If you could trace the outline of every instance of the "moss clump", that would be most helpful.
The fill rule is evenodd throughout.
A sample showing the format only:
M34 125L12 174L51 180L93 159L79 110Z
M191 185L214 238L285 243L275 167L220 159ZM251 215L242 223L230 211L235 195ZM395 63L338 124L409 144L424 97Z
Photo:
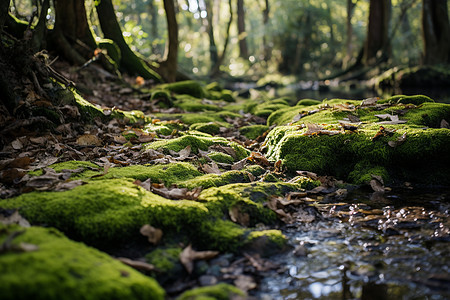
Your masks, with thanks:
M333 175L345 180L349 180L356 183L365 182L370 174L379 175L385 178L408 180L412 178L424 183L439 183L448 184L449 172L441 167L450 163L450 131L446 129L424 129L417 124L407 125L385 125L386 130L393 132L373 139L379 130L379 125L368 124L363 126L358 133L346 133L342 131L335 135L304 135L307 129L301 129L296 126L288 126L276 128L270 132L266 140L268 147L268 158L274 160L282 159L283 165L288 171L305 170L312 171L320 174ZM438 103L427 103L423 104L428 116L439 112L427 106L434 106ZM396 143L406 131L406 140L392 148L388 143ZM405 114L405 118L410 114L420 115L421 108L415 108ZM421 120L408 119L408 123L418 123L422 121ZM431 168L444 171L435 176L436 172L432 172ZM362 168L359 164L371 166ZM441 177L445 173L447 177ZM443 107L442 103L439 107Z
M172 114L155 114L156 117L162 120L178 120L182 122L187 125L191 125L197 123L220 122L227 122L228 118L229 119L243 118L240 114L228 111L211 112L208 111L200 113L194 113Z
M182 81L173 83L163 84L158 87L164 89L165 89L177 94L181 94L190 95L196 98L204 98L206 95L206 91L198 81L190 80L188 81Z
M174 102L174 106L180 108L185 111L188 112L193 112L214 111L220 111L221 109L222 108L217 105L209 104L205 104L202 99L199 99L189 95L184 95L176 97L178 98Z
M212 152L208 154L209 157L216 162L221 163L228 164L232 164L234 161L233 157L225 153L219 152Z
M150 119L146 117L142 111L135 110L131 111L124 111L117 109L113 109L112 113L112 117L126 121L126 122L131 124L148 122Z
M202 287L196 288L185 292L176 299L178 300L227 300L232 299L237 296L245 296L245 294L238 288L228 284L222 283L212 286Z
M220 133L220 128L222 127L226 127L225 124L224 124L217 122L209 122L207 123L196 123L191 125L190 128L191 130L195 130L213 135L216 134Z
M282 99L277 99L269 101L268 101L256 106L251 112L257 116L267 118L272 113L277 110L286 108L290 107L286 100Z
M157 101L158 105L162 107L172 107L174 103L170 94L167 90L162 89L158 89L152 92L150 100L153 101Z
M184 269L180 262L179 256L182 251L182 247L169 247L167 248L158 248L149 253L145 256L148 263L152 264L156 269L155 275L158 281L162 284L166 283L164 282L175 280L180 277L180 274L184 272Z
M248 251L253 251L259 253L261 256L266 257L276 254L285 249L287 245L287 239L280 230L263 230L261 231L254 231L250 232L245 243L244 248Z
M192 189L196 187L202 187L206 189L212 187L217 187L233 183L241 183L250 182L251 180L249 176L249 172L245 170L241 171L234 170L232 171L228 171L221 174L208 174L191 179L183 182L179 182L179 186L188 187L186 188Z
M180 181L184 181L202 175L193 165L183 162L173 163L165 165L159 165L147 166L137 165L122 167L110 168L107 174L97 179L127 178L137 179L143 181L150 179L154 183L163 183L167 186L169 186Z
M101 39L98 43L98 48L106 50L108 56L114 61L116 65L119 65L121 60L121 53L120 49L115 42L109 39Z
M91 162L87 161L68 161L66 162L56 163L47 167L54 169L58 173L64 170L72 170L83 169L83 171L77 173L72 175L72 178L84 177L88 177L99 174L102 168L95 164ZM42 169L29 172L30 175L35 176L39 176L43 174Z
M2 299L128 299L164 299L164 290L157 284L155 280L144 275L99 251L68 239L55 229L48 229L37 227L23 228L16 226L5 226L0 224L0 244L4 242L7 237L14 232L21 231L26 231L14 239L12 244L19 246L21 242L31 244L39 247L34 251L20 252L10 251L0 254L0 293Z
M302 99L297 102L296 106L309 106L318 105L322 103L323 102L318 100L312 99Z
M240 160L248 156L249 151L244 148L236 143L230 142L224 138L218 137L205 137L186 135L181 137L169 140L163 140L151 143L146 145L146 149L161 149L167 152L170 150L177 152L187 147L187 146L191 146L191 151L197 154L199 149L204 151L208 150L208 147L215 145L230 146L235 150L236 156L236 160Z
M251 125L249 126L244 126L239 129L239 132L243 135L249 139L253 140L264 134L269 128L269 126L263 125Z
M55 227L64 232L71 237L93 244L123 240L133 237L139 236L139 228L144 224L150 224L164 230L165 234L180 232L182 228L188 228L194 224L200 223L209 216L207 208L202 204L192 201L183 200L177 201L169 200L149 192L134 184L133 180L121 179L112 179L93 182L80 186L68 191L60 192L33 192L0 202L0 207L19 209L21 214L34 224L44 224Z
M161 122L157 122L154 124L147 124L144 129L147 133L155 132L159 135L168 136L172 134L175 131L183 130L185 126L182 123L174 121L159 121Z
M402 95L396 95L381 101L378 102L383 103L389 103L406 104L410 104L419 105L428 102L435 102L434 100L427 96L421 95L412 95L408 96Z

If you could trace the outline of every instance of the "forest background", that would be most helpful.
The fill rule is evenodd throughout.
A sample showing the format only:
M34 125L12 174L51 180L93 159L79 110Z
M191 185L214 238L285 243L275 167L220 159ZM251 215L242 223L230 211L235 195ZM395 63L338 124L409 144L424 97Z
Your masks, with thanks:
M99 10L100 6L114 5L115 15L121 27L123 39L140 57L153 62L171 62L168 73L174 73L175 69L185 75L197 78L226 77L230 80L253 81L266 77L266 81L281 79L274 74L284 75L284 81L289 83L299 79L306 80L329 79L365 66L379 73L394 66L413 66L423 64L448 64L450 59L448 8L447 0L387 0L295 1L243 0L191 0L165 1L158 0L82 1L78 0L55 2L54 7L45 1L13 0L10 10L15 18L37 25L40 8L48 6L46 24L49 29L62 27L66 38L69 26L57 24L70 22L83 12L73 8L84 2L87 21L97 43L101 43L103 37L112 38L122 49L116 33L107 32L115 25L102 25L102 15L106 14L105 10ZM125 67L123 61L120 67L134 74L144 76L139 69ZM84 60L72 58L71 54L63 53L69 61L81 64ZM172 81L176 78L162 74L165 81ZM95 44L81 40L88 46L95 48ZM84 56L86 62L91 57L92 53ZM80 28L81 24L74 22L73 26ZM172 54L168 50L172 44ZM58 11L61 17L58 23ZM359 78L365 78L358 73Z

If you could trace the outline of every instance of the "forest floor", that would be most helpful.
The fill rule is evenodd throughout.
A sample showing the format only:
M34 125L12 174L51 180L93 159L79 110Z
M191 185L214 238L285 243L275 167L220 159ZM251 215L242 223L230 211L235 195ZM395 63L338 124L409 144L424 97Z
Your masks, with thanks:
M201 295L221 299L245 299L276 298L266 279L291 274L290 278L301 278L283 260L291 259L304 261L314 253L347 252L329 248L328 236L339 236L346 227L333 233L329 229L343 223L352 228L370 228L371 234L361 239L359 230L341 239L373 257L390 247L397 249L408 239L432 249L416 261L425 270L423 274L396 273L390 279L395 280L407 274L424 295L448 296L448 269L449 257L444 250L450 240L450 225L447 188L449 183L448 169L441 167L449 162L449 129L450 105L433 103L428 97L397 98L385 102L374 99L355 101L337 100L324 103L315 100L271 99L262 91L252 90L250 99L242 99L217 85L205 85L193 82L156 87L138 78L124 77L125 83L93 66L80 70L58 61L53 68L75 83L84 99L95 105L96 109L73 99L52 102L36 90L36 84L25 79L22 85L23 100L19 109L31 109L35 115L19 119L4 113L1 122L3 148L0 153L1 188L0 223L10 225L55 227L70 238L90 245L157 280L164 289L167 298L194 299ZM58 287L43 284L72 271L62 268L51 269L42 282L30 275L24 282L8 281L12 273L27 272L32 274L41 267L31 255L28 261L23 256L44 251L46 240L35 240L19 232L16 227L0 227L0 265L19 264L15 257L22 257L28 266L25 271L11 267L11 274L1 275L0 290L22 293L18 287L25 282L38 287L43 296L64 291L75 277L92 280L74 265L79 274ZM401 206L392 203L396 191L420 190L419 186L436 191L436 200L422 204L417 201ZM366 263L346 263L345 270L354 276L352 281L375 281L380 272L379 259ZM125 280L137 280L123 285L137 300L146 292L133 290L139 279L149 292L161 295L159 290L127 269L120 268L120 284ZM294 231L327 233L322 251L317 251L315 242L295 235ZM56 84L49 83L42 85L47 94L61 90ZM347 291L344 282L336 294L359 295L364 291ZM417 247L394 259L413 260ZM370 197L365 202L353 200L353 195L361 191ZM430 267L424 267L436 253L442 254ZM365 246L352 244L351 239L366 240ZM26 243L13 243L22 237ZM95 262L86 268L95 269ZM210 287L205 289L191 290L197 287ZM397 293L407 293L403 287Z

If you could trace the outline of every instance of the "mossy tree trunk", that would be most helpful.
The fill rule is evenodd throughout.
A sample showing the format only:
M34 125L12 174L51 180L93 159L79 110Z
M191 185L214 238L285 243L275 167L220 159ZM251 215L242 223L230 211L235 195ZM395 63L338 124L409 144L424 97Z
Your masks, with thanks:
M93 53L97 46L89 25L86 12L84 0L54 0L55 10L55 26L53 32L54 45L60 53L62 53L66 59L75 64L83 64L92 57Z
M162 80L159 74L149 68L142 59L137 56L130 48L124 39L121 29L116 17L113 5L111 0L100 0L96 7L100 24L104 37L113 40L121 50L121 55L120 68L131 74L136 74L141 76L146 79L151 79L161 83Z
M248 59L249 56L247 43L246 36L247 35L245 25L245 17L244 0L237 0L237 25L238 29L239 47L240 52L239 54L241 58Z
M391 7L391 0L371 0L369 10L369 18L366 41L365 40L363 62L366 65L376 64L377 62L387 60L390 55L390 49L388 49L389 43L389 27Z
M162 76L167 82L175 82L177 73L178 46L179 45L178 36L178 24L176 18L176 13L175 4L174 0L164 0L164 7L166 15L167 24L168 30L168 41L166 44L165 52L163 61L160 65L159 72Z
M422 23L424 47L423 63L427 64L450 63L450 30L447 1L443 0L423 0L422 11Z

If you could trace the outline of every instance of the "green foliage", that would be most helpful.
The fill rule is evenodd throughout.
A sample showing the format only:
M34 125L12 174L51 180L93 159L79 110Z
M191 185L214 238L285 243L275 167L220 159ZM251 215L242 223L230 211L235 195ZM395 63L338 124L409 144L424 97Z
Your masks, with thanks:
M176 299L178 300L227 300L237 296L245 296L245 294L238 288L228 284L222 283L213 286L201 287L197 288L184 292L181 296Z

